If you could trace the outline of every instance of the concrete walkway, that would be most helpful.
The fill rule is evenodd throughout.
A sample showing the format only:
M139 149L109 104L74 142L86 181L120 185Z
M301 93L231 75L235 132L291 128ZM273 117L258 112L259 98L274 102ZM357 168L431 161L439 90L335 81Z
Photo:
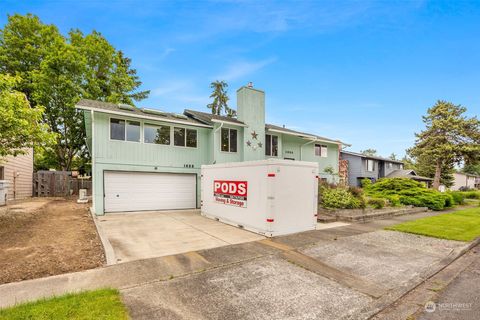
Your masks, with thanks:
M109 214L95 218L100 235L113 249L114 258L110 260L109 264L170 255L211 248L265 239L263 236L244 230L201 216L199 210L177 210L175 211L161 211L120 213Z
M362 224L345 225L286 236L156 258L123 263L89 271L15 283L0 286L0 307L62 293L106 287L118 287L133 319L280 319L365 319L383 309L413 287L448 264L467 249L466 243L380 230L385 226L438 213L424 213L413 216L404 216Z

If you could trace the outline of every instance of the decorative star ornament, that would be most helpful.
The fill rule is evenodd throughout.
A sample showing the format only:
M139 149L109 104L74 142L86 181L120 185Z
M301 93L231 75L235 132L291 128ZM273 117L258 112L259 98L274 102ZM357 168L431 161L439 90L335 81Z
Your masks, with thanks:
M257 142L259 143L257 144L259 148L262 148L262 143L261 142Z
M257 131L254 131L250 134L252 135L252 139L258 140L257 139L258 135L259 134L255 132Z
M251 146L251 142L249 141L246 142L247 146Z

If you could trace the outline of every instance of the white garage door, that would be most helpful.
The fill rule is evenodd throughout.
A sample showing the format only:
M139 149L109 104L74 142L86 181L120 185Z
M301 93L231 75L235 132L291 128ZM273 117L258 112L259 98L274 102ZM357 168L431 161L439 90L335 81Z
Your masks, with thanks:
M152 210L191 209L196 207L196 176L192 174L152 173L130 172L107 172L104 173L105 202L105 212L141 211Z

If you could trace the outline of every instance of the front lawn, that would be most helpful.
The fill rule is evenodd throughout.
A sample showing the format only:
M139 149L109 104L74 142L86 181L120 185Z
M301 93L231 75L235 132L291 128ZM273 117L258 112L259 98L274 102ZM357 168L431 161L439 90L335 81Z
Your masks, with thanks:
M386 228L388 230L398 231L422 235L445 239L463 241L471 241L480 236L480 208L473 208L457 211L452 213L429 217L403 223Z
M49 319L63 319L67 320L82 319L128 319L127 312L121 301L118 290L108 289L90 291L77 294L69 294L62 296L19 305L14 307L0 310L0 320L34 319L36 320Z

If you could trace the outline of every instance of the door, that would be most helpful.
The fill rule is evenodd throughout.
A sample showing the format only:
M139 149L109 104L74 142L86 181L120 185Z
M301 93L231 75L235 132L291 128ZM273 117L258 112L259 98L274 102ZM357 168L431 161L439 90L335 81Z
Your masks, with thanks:
M105 212L149 211L156 210L192 209L196 207L196 174L158 173L104 171L104 198Z

